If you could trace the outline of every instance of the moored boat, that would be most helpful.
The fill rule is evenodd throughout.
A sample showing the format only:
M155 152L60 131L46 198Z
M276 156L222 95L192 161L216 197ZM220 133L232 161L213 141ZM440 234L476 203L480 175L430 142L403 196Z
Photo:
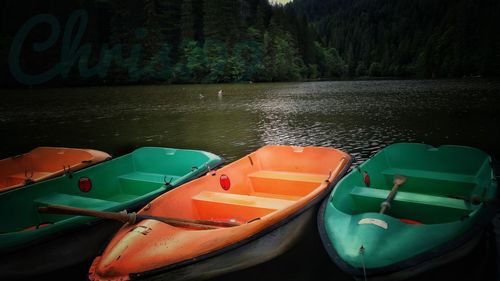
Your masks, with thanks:
M109 159L112 157L105 152L89 149L54 147L38 147L27 153L0 160L0 192L11 190L25 185L55 177L63 174L72 172Z
M308 230L306 225L315 219L315 208L350 165L351 157L346 153L332 148L310 147L266 146L220 169L181 186L158 197L139 212L137 216L171 217L203 221L203 225L193 226L179 226L155 220L143 220L136 224L126 225L117 232L104 251L94 261L89 271L89 280L108 280L155 279L175 280L205 279L265 262L288 250Z
M423 144L401 143L388 146L374 156L352 171L338 183L332 193L323 203L318 214L318 227L324 245L332 260L344 271L360 279L398 280L407 278L465 256L475 247L483 231L494 215L497 187L497 171L493 167L494 160L483 151L470 147L447 145L436 147Z
M38 213L38 207L61 205L104 211L136 210L160 194L192 179L203 175L212 168L221 164L222 158L204 151L151 147L145 147L136 150L131 153L64 176L33 184L6 192L0 193L0 217L2 221L0 228L0 280L6 280L28 277L49 272L89 260L95 256L112 233L119 228L121 224L89 217Z

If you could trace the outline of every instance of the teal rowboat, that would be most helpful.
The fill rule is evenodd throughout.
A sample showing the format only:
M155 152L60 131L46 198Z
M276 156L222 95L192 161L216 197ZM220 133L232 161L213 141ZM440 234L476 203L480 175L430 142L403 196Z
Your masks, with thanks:
M0 227L0 280L23 278L52 271L89 260L97 254L103 244L121 225L115 222L100 220L92 217L44 214L38 213L37 208L48 205L63 205L105 211L135 210L143 206L157 196L183 183L207 173L209 169L219 166L222 162L221 158L213 154L202 151L164 148L147 147L138 149L131 153L76 172L9 191L0 194L0 215L2 223Z
M393 280L406 278L456 259L468 253L477 244L486 225L495 213L493 202L497 192L496 176L492 166L492 158L480 150L469 147L447 145L437 148L423 144L401 143L389 146L352 171L338 183L331 194L323 203L318 215L318 226L323 243L332 260L344 271L358 278ZM384 204L395 182L402 178L393 201ZM381 213L381 205L385 205L385 212Z

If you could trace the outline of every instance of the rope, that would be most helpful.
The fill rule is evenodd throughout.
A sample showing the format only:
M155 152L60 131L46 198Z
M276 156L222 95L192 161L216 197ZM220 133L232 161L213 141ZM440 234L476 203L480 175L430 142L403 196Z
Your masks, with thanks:
M164 185L167 187L172 187L172 184L171 183L173 179L173 177L170 178L170 181L167 182L166 178L167 178L166 174L164 177Z
M364 257L365 249L363 245L362 244L359 250L360 255L363 269L364 281L367 281L366 269L365 264Z

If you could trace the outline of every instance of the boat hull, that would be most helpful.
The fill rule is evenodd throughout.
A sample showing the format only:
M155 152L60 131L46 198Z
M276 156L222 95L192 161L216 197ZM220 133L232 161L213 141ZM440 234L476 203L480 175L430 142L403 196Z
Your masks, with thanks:
M399 271L394 272L386 274L379 275L375 275L369 276L370 280L379 281L385 280L390 281L394 281L405 280L411 278L420 274L428 271L445 265L458 260L466 256L472 252L477 246L481 240L482 235L478 235L473 238L467 241L462 245L452 250L445 252L441 255L436 257L427 259L423 262L417 263L412 267L405 268ZM356 280L364 280L363 272L359 272L354 276Z
M201 261L177 268L151 276L146 276L140 280L173 280L177 281L196 280L203 280L216 277L224 274L251 267L268 261L288 251L294 245L307 233L308 229L314 225L317 206L314 206L280 227L258 238L240 246L233 247L229 247L220 251Z
M74 266L85 262L89 262L101 249L103 244L107 242L111 235L121 227L121 223L110 221L101 221L89 227L80 228L67 234L58 236L53 239L36 244L27 247L21 251L17 251L4 255L0 259L0 280L9 280L28 279L31 277L46 274L62 268Z
M444 245L439 249L434 249L433 251L425 253L399 263L390 265L386 267L370 269L356 268L344 262L331 243L326 232L325 226L322 222L324 218L324 213L327 203L327 199L321 205L318 212L318 228L321 239L326 251L333 262L343 271L351 275L357 280L365 280L365 276L371 280L382 280L393 281L404 280L455 261L466 256L474 250L481 240L483 236L483 227L479 226L459 238Z

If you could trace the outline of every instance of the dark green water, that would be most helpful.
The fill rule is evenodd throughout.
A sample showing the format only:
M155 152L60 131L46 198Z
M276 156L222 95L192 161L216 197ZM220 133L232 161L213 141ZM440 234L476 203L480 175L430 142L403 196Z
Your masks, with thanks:
M106 151L116 156L127 153L140 146L160 146L203 149L223 156L229 161L233 161L266 144L308 145L333 146L350 152L360 163L386 145L400 141L423 142L435 145L452 144L475 146L498 158L500 154L500 81L477 80L403 81L356 81L259 84L146 86L28 90L0 90L0 114L1 158L25 152L37 146L89 147ZM220 280L253 280L258 278L268 280L325 280L324 275L332 276L325 279L351 280L331 263L323 250L315 229L312 227L310 236L282 257L258 267L223 276ZM495 247L489 239L484 239L483 243L472 255L450 265L428 273L418 279L494 280L496 272ZM81 281L86 270L76 268L75 273L64 271L60 275L68 274ZM220 98L216 93L222 88L225 94Z

